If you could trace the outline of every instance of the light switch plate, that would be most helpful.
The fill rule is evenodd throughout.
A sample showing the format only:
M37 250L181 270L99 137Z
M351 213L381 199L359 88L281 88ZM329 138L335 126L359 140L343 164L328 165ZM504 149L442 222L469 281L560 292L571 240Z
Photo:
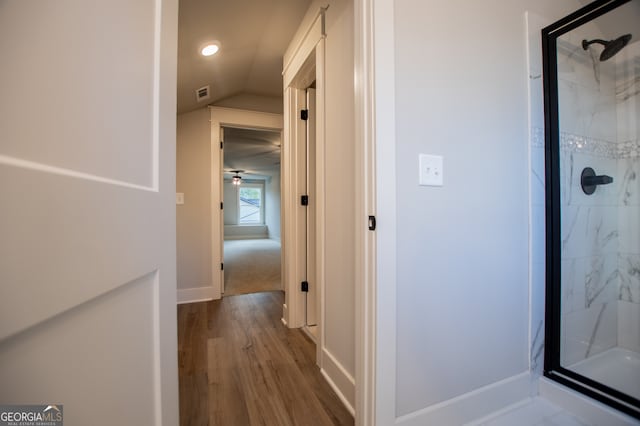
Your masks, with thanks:
M176 205L183 205L184 203L184 193L176 193Z
M443 156L435 155L419 154L419 185L424 186L443 186Z

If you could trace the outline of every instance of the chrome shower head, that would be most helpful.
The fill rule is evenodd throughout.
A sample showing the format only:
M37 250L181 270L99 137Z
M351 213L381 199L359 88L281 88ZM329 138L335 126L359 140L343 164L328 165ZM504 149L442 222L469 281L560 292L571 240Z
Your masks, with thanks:
M587 50L589 46L594 43L602 44L604 48L600 56L600 61L605 61L609 59L619 52L623 48L628 44L632 37L632 34L626 34L613 40L608 41L599 39L595 39L590 41L584 40L582 42L582 46L584 50Z

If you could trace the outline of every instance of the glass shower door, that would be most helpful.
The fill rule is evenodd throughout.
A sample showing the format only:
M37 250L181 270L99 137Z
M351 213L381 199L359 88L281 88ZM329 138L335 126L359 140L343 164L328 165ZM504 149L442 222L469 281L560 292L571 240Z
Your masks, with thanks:
M547 375L636 416L640 408L640 60L640 0L596 2L543 31L545 48L545 88L547 159L547 341L545 368Z

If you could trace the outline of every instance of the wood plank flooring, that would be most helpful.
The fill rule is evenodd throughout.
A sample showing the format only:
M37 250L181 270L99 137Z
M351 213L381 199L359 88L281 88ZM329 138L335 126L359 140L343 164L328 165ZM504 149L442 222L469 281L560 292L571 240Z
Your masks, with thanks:
M284 296L281 291L230 296L217 301L178 305L178 346L180 393L180 425L237 425L294 426L353 425L353 418L323 378L315 362L315 344L300 330L287 328L280 322Z

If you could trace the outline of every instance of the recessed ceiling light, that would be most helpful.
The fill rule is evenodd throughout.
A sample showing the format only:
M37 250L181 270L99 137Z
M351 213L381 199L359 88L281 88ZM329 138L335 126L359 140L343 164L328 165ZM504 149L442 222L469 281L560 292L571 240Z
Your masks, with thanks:
M219 48L219 45L214 43L207 43L201 50L201 54L204 56L211 56L218 52Z

